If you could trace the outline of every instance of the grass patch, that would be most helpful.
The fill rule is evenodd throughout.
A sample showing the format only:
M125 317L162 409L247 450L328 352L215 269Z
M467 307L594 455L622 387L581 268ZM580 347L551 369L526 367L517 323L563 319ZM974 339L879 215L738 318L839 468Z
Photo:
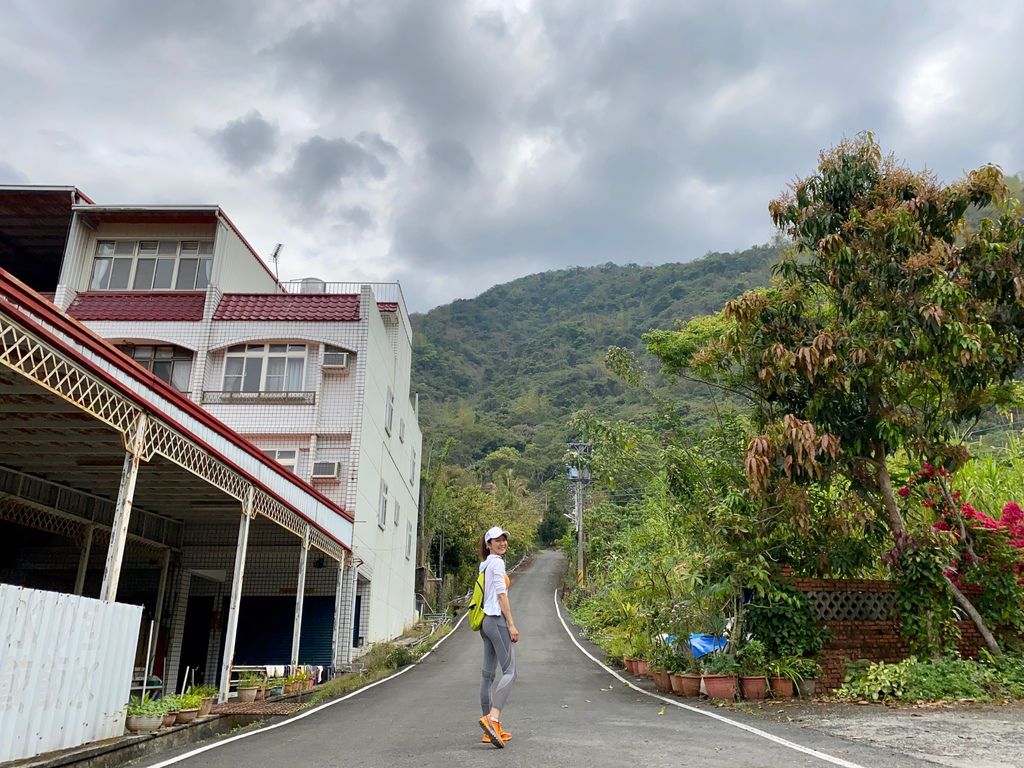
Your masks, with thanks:
M1024 657L1009 655L1000 660L985 654L981 660L954 658L921 661L912 657L896 664L858 662L849 664L845 683L835 692L839 697L880 701L889 700L913 702L918 701L954 701L966 699L981 701L1016 699L1024 698Z
M450 625L439 628L431 633L429 624L418 624L406 636L420 639L415 646L409 646L392 643L381 643L375 644L357 660L360 670L340 675L326 682L315 690L305 707L309 707L347 694L363 686L388 676L400 668L416 662L439 640L453 630Z

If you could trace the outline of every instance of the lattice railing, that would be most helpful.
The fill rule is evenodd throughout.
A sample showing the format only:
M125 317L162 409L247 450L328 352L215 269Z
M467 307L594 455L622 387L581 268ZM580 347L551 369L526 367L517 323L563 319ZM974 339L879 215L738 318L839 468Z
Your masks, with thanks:
M851 591L819 592L811 591L805 593L815 608L819 619L825 621L883 621L890 620L895 616L896 598L892 592L867 592Z
M0 362L117 430L128 440L138 418L143 415L143 409L84 369L68 361L60 352L4 314L0 314ZM150 416L147 420L141 458L147 462L157 453L241 502L245 497L250 485L248 480L174 428ZM308 523L299 515L261 489L255 489L254 510L302 537ZM314 545L324 553L340 561L344 558L344 548L322 535Z

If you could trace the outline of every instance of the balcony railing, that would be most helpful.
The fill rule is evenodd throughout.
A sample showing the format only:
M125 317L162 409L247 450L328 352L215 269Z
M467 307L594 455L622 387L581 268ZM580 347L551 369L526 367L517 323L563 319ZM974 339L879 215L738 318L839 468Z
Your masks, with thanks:
M311 391L215 391L203 390L202 404L278 404L311 405L315 404L316 393Z

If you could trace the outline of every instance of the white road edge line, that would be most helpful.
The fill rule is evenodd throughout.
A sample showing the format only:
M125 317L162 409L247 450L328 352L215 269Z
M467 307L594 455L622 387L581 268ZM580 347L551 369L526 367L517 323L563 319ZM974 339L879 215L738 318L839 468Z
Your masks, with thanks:
M413 669L416 665L424 660L458 629L468 613L464 613L452 628L450 632L440 639L414 664L409 665L389 676L362 687L342 697L335 699L296 715L289 717L281 722L238 734L190 751L186 753L149 766L149 768L163 768L183 761L205 752L218 748L230 743L292 724L329 707L333 706L361 694L370 689L387 682Z
M864 766L803 746L711 711L686 705L681 702L651 693L636 685L621 676L614 670L596 658L581 645L570 630L563 617L559 605L557 588L554 595L556 613L566 633L579 650L609 674L637 692L679 708L715 719L791 749L804 753L844 768L864 768Z

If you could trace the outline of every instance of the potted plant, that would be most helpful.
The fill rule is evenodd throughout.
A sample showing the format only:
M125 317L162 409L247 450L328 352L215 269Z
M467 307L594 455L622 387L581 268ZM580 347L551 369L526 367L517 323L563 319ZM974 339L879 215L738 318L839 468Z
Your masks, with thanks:
M769 677L769 685L773 696L778 698L793 697L794 684L799 678L796 667L797 658L790 656L781 656L774 659L769 660L766 666L766 671Z
M765 647L761 641L754 639L747 642L737 653L737 660L739 664L740 688L744 698L750 701L761 701L767 696L767 679L765 675L765 670L767 662L767 655Z
M198 716L199 710L202 705L202 697L195 694L186 694L179 697L181 707L178 711L176 717L176 724L192 723Z
M212 686L192 686L185 692L188 694L194 694L201 697L202 703L199 713L199 717L204 717L209 715L212 709L218 690Z
M723 650L719 650L701 657L703 672L701 678L701 684L707 697L732 701L736 695L736 674L739 666L735 656Z
M163 713L163 718L162 727L169 727L175 725L177 716L177 712L181 709L181 704L178 696L173 695L166 696L159 700L159 704Z
M149 733L160 727L163 720L163 714L158 702L150 699L147 692L140 697L132 697L126 708L126 728L133 733Z
M239 702L244 703L253 702L256 698L257 691L262 685L263 678L259 675L251 672L247 672L240 676L237 687L237 697Z
M672 654L670 648L664 643L658 643L657 647L649 654L650 675L655 685L656 690L662 693L670 693L672 689L671 686L671 679L668 668Z
M794 669L796 686L800 697L809 699L814 697L817 682L822 672L821 668L818 662L812 658L801 657L794 659Z

